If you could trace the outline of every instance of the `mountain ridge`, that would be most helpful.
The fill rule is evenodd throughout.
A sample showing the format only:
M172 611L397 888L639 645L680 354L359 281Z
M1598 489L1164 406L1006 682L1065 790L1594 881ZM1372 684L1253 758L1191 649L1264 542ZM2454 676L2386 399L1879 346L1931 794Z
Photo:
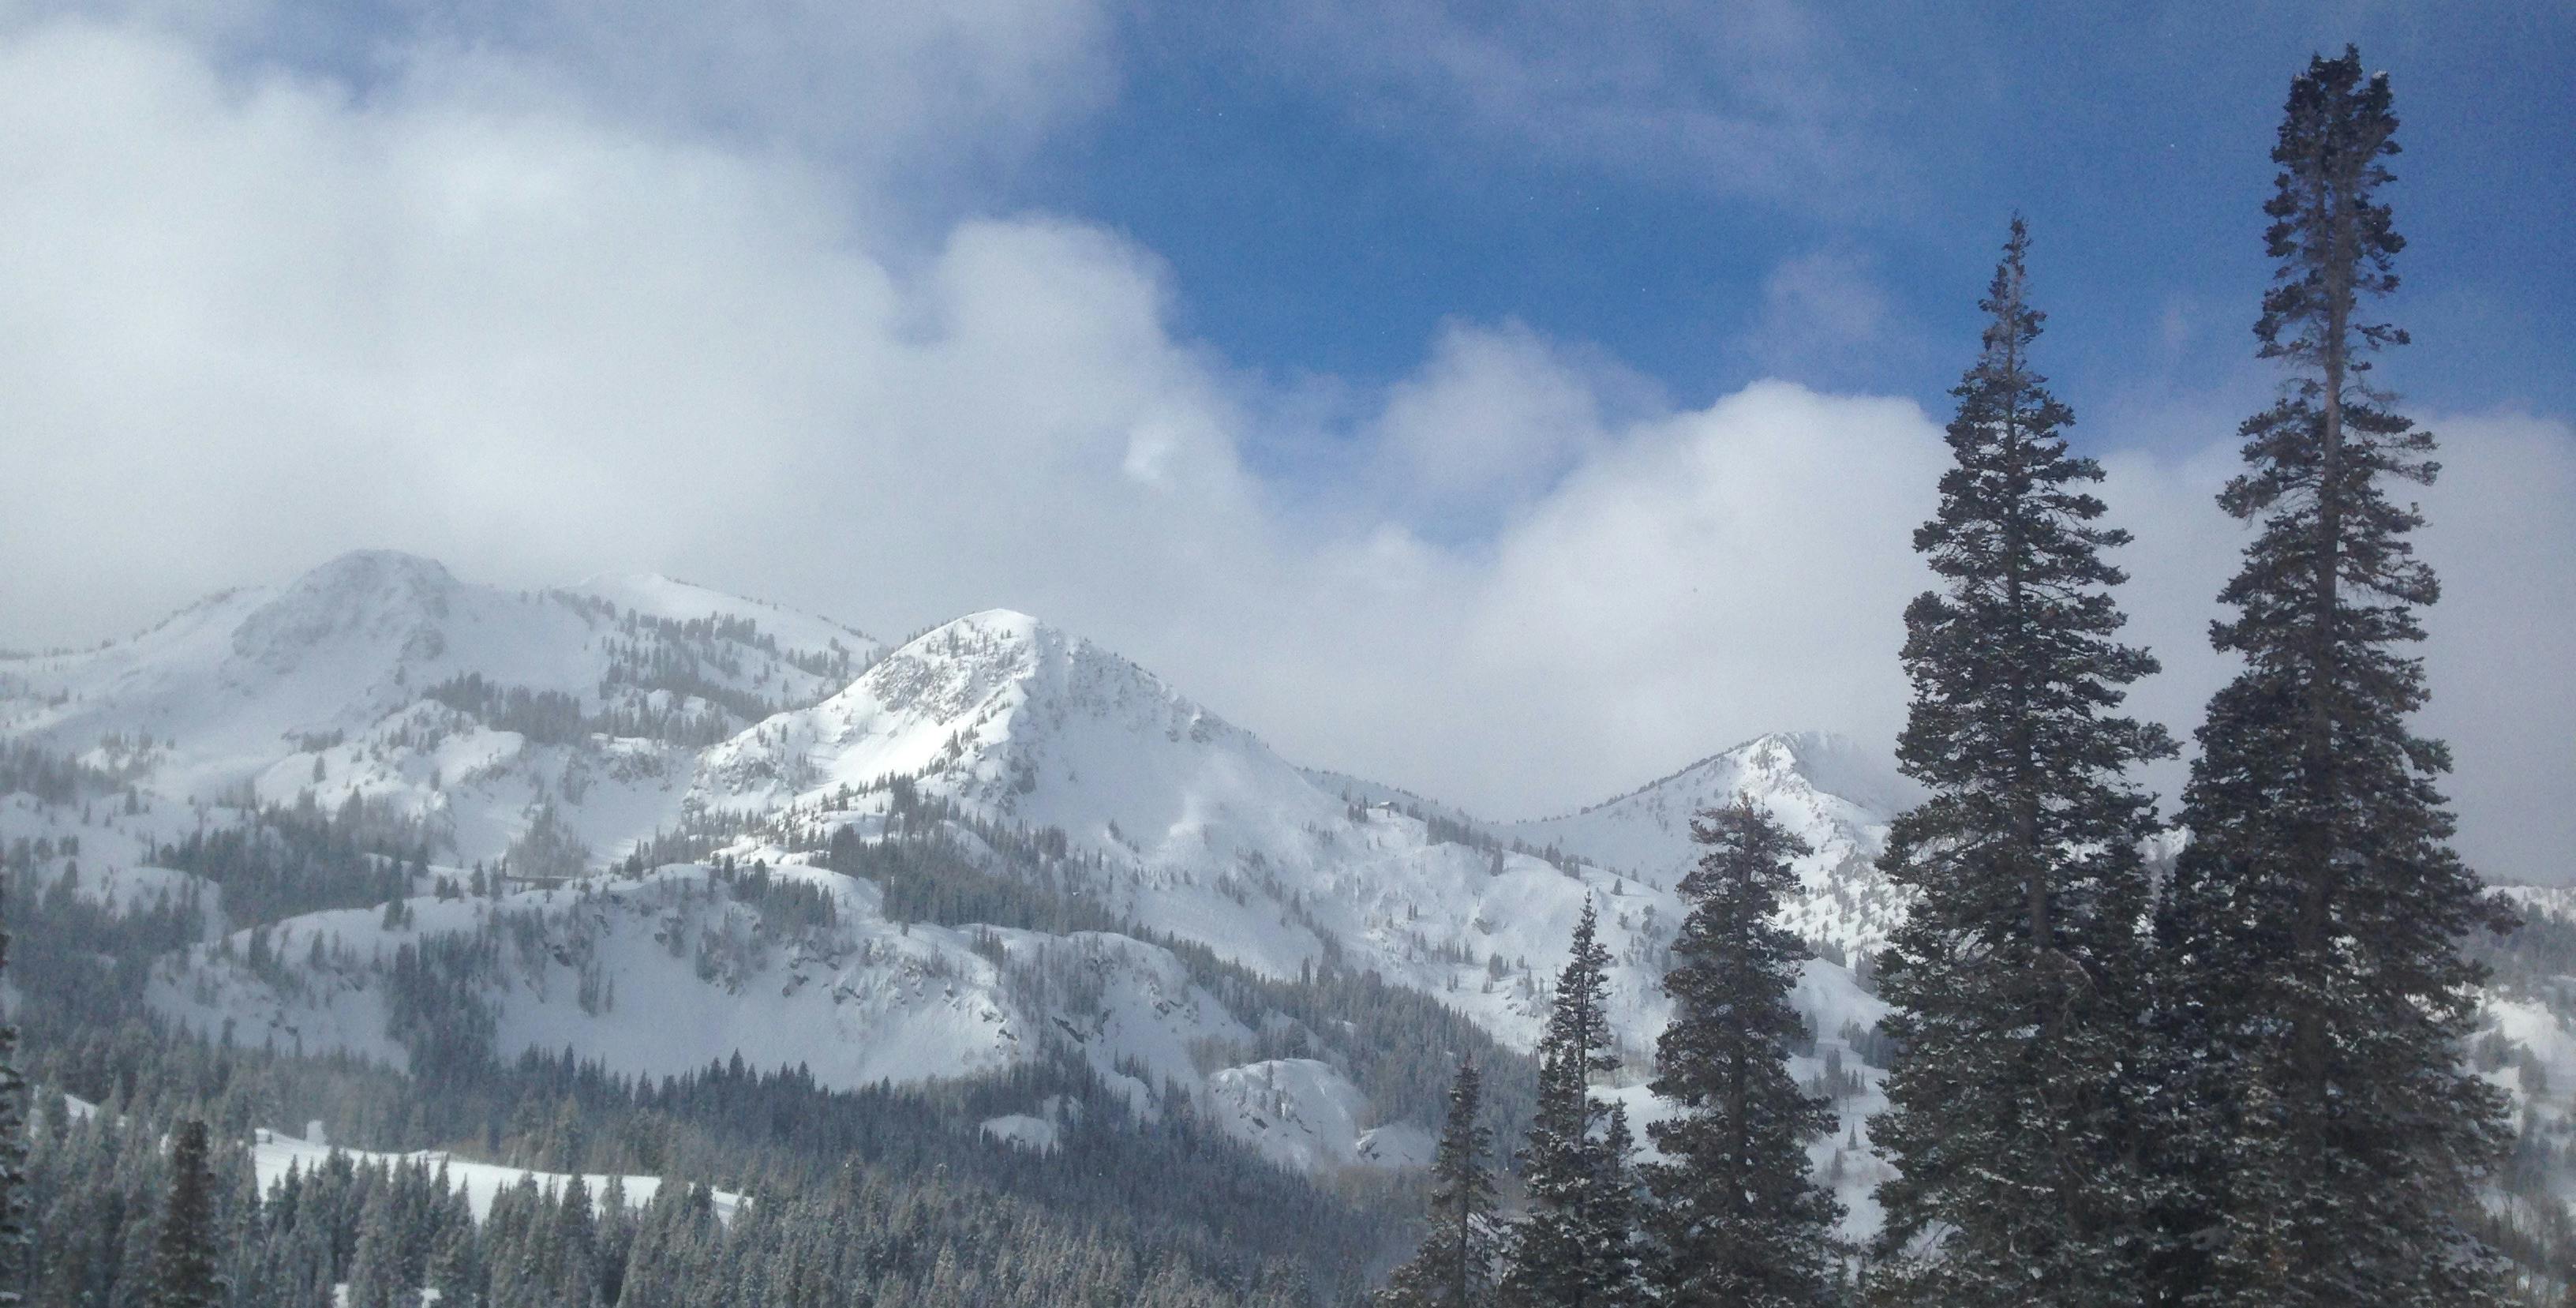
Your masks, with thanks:
M821 1066L832 1083L935 1082L1051 1056L1077 1058L1139 1114L1188 1107L1283 1167L1326 1169L1416 1162L1432 1122L1380 1078L1364 1091L1356 1051L1233 980L1220 998L1176 960L1184 945L1273 986L1357 975L1424 997L1513 1051L1535 1045L1563 942L1587 900L1598 907L1625 1067L1604 1086L1646 1121L1659 1109L1644 1087L1695 812L1745 793L1815 846L1785 918L1818 949L1798 990L1817 1040L1799 1075L1844 1067L1837 1134L1818 1149L1865 1230L1877 1007L1858 973L1905 905L1874 864L1909 784L1853 740L1816 733L1767 732L1569 814L1495 823L1415 792L1289 761L1140 664L1021 612L983 609L888 648L842 625L659 577L615 576L539 593L483 588L410 556L361 553L277 588L233 590L97 652L0 659L0 736L73 755L127 798L101 818L20 792L0 805L0 837L55 841L34 882L70 886L69 836L90 863L77 892L131 913L142 896L222 892L211 880L155 864L174 841L253 816L201 782L231 778L235 800L375 814L423 843L395 905L230 923L209 903L207 933L153 976L152 1006L195 1030L306 1039L365 1057L396 1059L393 959L435 941L521 941L470 977L500 1053L568 1047L639 1073L735 1054ZM1088 929L1034 930L972 919L924 923L887 907L919 852L928 849L993 893L1058 898L1172 944ZM2558 1066L2576 1028L2536 1000L2498 998L2499 1021ZM1061 1107L1029 1102L988 1122L993 1139L1043 1150L1065 1126ZM515 880L476 897L458 888L504 862Z

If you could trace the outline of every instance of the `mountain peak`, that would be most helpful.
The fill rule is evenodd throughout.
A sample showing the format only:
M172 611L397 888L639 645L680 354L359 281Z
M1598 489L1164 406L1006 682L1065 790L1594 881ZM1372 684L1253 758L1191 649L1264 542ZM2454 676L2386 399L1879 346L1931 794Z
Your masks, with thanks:
M284 593L345 593L367 591L434 591L456 586L456 579L443 563L431 558L388 548L350 550L310 569L289 584Z
M1848 801L1886 817L1912 804L1915 788L1894 770L1893 761L1844 734L1818 731L1770 731L1704 757L1635 788L1559 817L1520 825L1537 826L1559 823L1686 791L1708 804L1723 803L1741 792L1757 798L1784 785L1797 785Z
M1744 796L1811 846L1798 868L1806 893L1788 915L1789 924L1808 938L1847 948L1873 948L1902 914L1903 898L1874 870L1890 818L1913 802L1917 792L1892 766L1892 759L1848 737L1816 732L1770 732L1714 754L1635 790L1563 817L1503 829L1533 845L1552 845L1664 885L1673 885L1698 856L1690 821L1699 812Z
M1147 670L1113 652L1015 611L998 609L971 614L927 631L894 650L830 701L772 719L709 752L696 781L699 800L723 809L746 810L849 786L864 791L898 775L1002 817L1065 828L1075 840L1141 858L1159 858L1167 845L1199 864L1211 860L1208 828L1255 817L1289 826L1337 813L1341 807L1243 730L1216 717Z
M1061 634L1034 616L1018 610L997 607L977 611L963 616L934 631L950 627L966 627L999 635L1012 634L1027 638L1042 632Z
M922 711L943 721L969 716L982 720L994 716L994 697L1007 691L1011 708L1034 703L1052 716L1087 708L1141 709L1158 721L1173 714L1202 717L1201 710L1153 672L1091 641L1017 610L998 608L974 612L929 630L898 647L850 692L872 694L886 707Z
M350 640L401 645L418 641L423 630L445 616L459 583L441 563L394 550L363 550L347 553L305 572L247 616L233 634L233 649L238 656L282 669L298 665L316 650Z
M1740 760L1743 770L1776 780L1794 776L1817 790L1889 816L1911 805L1919 797L1917 788L1896 770L1892 754L1865 746L1856 738L1831 731L1768 732L1693 767L1724 759Z

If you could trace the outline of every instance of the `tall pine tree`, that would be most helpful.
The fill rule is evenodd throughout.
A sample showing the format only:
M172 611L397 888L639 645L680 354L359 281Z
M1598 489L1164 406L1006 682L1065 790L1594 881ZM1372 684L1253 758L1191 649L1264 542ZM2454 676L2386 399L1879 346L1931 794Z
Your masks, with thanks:
M1529 1214L1517 1225L1501 1284L1503 1301L1515 1308L1612 1308L1637 1302L1626 1140L1613 1141L1603 1132L1611 1123L1611 1107L1590 1095L1589 1077L1618 1069L1614 1038L1605 1011L1609 951L1597 939L1597 908L1587 899L1554 994L1548 1027L1537 1049L1540 1062L1537 1100L1523 1155Z
M2404 247L2379 192L2397 148L2390 87L2349 48L2337 59L2317 58L2294 80L2272 158L2280 166L2265 243L2278 267L2256 327L2261 354L2289 373L2279 400L2241 426L2247 469L2223 490L2221 507L2260 528L2221 598L2234 615L2213 625L2213 641L2244 668L2210 703L2184 803L2191 838L2160 921L2176 1079L2165 1157L2175 1247L2160 1277L2169 1298L2204 1304L2473 1304L2494 1302L2498 1283L2492 1256L2469 1232L2475 1182L2501 1154L2501 1097L2460 1062L2482 974L2459 950L2468 930L2507 923L2448 844L2455 825L2435 784L2449 754L2407 722L2428 697L2420 661L2402 652L2424 635L2415 610L2436 600L2439 587L2406 538L2423 518L2387 488L2432 480L2434 443L2369 382L2372 356L2406 334L2364 316L2364 303L2394 289L2393 257Z
M216 1181L211 1165L208 1131L203 1120L189 1119L175 1130L169 1167L170 1186L153 1247L150 1302L154 1308L213 1308L225 1299L218 1272Z
M2085 488L2104 477L2096 461L2069 453L2070 410L2048 391L2030 356L2045 317L2027 297L2027 227L2016 217L1982 307L1989 316L1978 357L1959 385L1939 508L1914 539L1942 584L1909 605L1903 660L1914 690L1898 759L1930 796L1894 822L1881 868L1915 900L1880 961L1881 994L1894 1008L1882 1027L1900 1050L1886 1086L1892 1109L1871 1131L1901 1173L1882 1187L1884 1287L1902 1301L1944 1306L2132 1303L2149 1227L2135 1151L2151 882L2140 848L2155 826L2152 800L2126 778L2136 764L2174 752L2163 729L2115 714L2126 686L2157 668L2144 652L2115 641L2125 619L2109 593L2125 576L2102 557L2129 537L2099 524L2106 506Z
M1495 1189L1486 1161L1492 1145L1492 1130L1482 1122L1481 1075L1472 1063L1462 1062L1457 1070L1433 1164L1428 1233L1413 1259L1398 1268L1376 1301L1386 1308L1485 1308L1493 1302L1493 1276L1499 1241L1495 1220Z
M1652 1197L1644 1223L1651 1240L1649 1272L1657 1303L1673 1308L1792 1308L1834 1301L1834 1228L1841 1206L1811 1178L1806 1143L1833 1125L1827 1101L1804 1092L1790 1075L1786 1058L1807 1032L1789 997L1807 953L1799 940L1775 920L1782 898L1797 885L1790 862L1810 849L1745 799L1696 817L1692 835L1707 851L1679 887L1690 907L1672 948L1678 961L1665 979L1674 1012L1658 1042L1655 1093L1673 1105L1673 1114L1647 1128L1662 1157L1641 1168Z

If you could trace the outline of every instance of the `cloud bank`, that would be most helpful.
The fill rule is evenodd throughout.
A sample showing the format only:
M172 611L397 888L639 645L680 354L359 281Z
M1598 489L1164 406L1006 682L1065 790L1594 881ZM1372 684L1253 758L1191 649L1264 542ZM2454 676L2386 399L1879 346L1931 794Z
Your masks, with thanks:
M1240 369L1172 330L1175 289L1151 252L1088 224L1048 214L971 218L912 241L817 148L750 147L632 106L620 80L573 76L539 96L470 52L424 56L362 97L337 78L228 61L207 39L149 25L66 19L21 23L0 40L0 426L14 511L0 517L0 641L29 647L128 631L211 589L283 576L362 544L415 549L480 579L531 586L644 567L833 614L891 636L991 604L1025 608L1131 654L1302 760L1367 773L1510 816L1593 800L1767 728L1821 726L1886 741L1903 715L1900 608L1926 581L1907 548L1946 455L1935 419L1910 402L1761 383L1702 407L1675 407L1613 361L1511 324L1452 323L1411 378L1337 405ZM2451 474L2429 494L2426 551L2451 581L2429 649L2439 699L2427 725L2455 740L2464 848L2499 876L2564 876L2576 710L2562 667L2576 640L2576 431L2554 418L2491 413L2441 419ZM2235 457L2223 431L2112 457L2114 514L2138 533L2128 602L2170 671L2140 692L2139 709L2187 731L2226 669L2205 651L2205 622L2243 536L2209 504ZM1040 129L1016 111L959 146Z

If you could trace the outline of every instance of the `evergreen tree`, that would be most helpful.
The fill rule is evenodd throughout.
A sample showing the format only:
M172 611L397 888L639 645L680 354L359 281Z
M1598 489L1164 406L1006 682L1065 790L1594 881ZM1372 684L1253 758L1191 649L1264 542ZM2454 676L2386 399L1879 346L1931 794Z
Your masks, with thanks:
M1386 1308L1484 1308L1493 1302L1492 1281L1499 1240L1494 1222L1495 1190L1485 1159L1492 1145L1492 1130L1481 1121L1481 1077L1472 1062L1459 1063L1433 1165L1429 1231L1413 1259L1397 1269L1377 1301Z
M224 1289L219 1282L215 1177L210 1164L208 1131L202 1120L188 1119L177 1128L169 1162L169 1186L153 1250L151 1270L151 1302L154 1308L213 1308L224 1301Z
M1640 1257L1639 1204L1640 1180L1636 1165L1636 1143L1624 1105L1614 1102L1610 1107L1600 1149L1604 1178L1594 1204L1595 1228L1600 1237L1594 1264L1601 1278L1594 1302L1609 1308L1649 1303Z
M577 1174L565 1182L554 1209L552 1234L548 1242L552 1258L549 1276L553 1302L572 1308L581 1308L599 1302L599 1270L597 1266L596 1225L587 1183Z
M1569 959L1559 976L1548 1026L1537 1051L1540 1060L1538 1096L1523 1155L1529 1213L1515 1229L1500 1286L1504 1303L1531 1308L1605 1308L1635 1301L1629 1262L1631 1234L1626 1222L1625 1153L1613 1157L1610 1141L1595 1137L1609 1119L1610 1107L1589 1094L1589 1077L1619 1067L1604 1007L1609 951L1598 942L1596 908L1588 899L1574 932Z
M417 1284L405 1277L402 1252L403 1236L398 1222L394 1187L381 1185L371 1192L361 1212L356 1248L348 1274L348 1308L410 1308L418 1302Z
M1881 1187L1886 1285L1903 1300L1939 1306L2132 1303L2149 1226L2134 1153L2151 885L2140 847L2155 827L2152 800L2125 778L2133 766L2174 752L2163 729L2113 714L2128 684L2156 670L2152 658L2113 639L2126 620L2108 592L2125 577L2101 557L2128 533L2097 525L2106 506L2084 488L2104 477L2096 461L2071 454L2063 431L2074 418L2031 365L2044 317L2027 299L2027 227L2016 217L1986 297L1982 351L1959 385L1939 508L1914 539L1942 584L1909 604L1903 661L1914 688L1898 759L1930 797L1895 820L1880 867L1915 900L1880 961L1880 989L1894 1009L1880 1027L1899 1050L1886 1086L1892 1109L1872 1130L1901 1174Z
M441 1308L473 1308L483 1278L473 1216L464 1190L459 1186L441 1206L442 1210L436 1238L429 1255L427 1285L440 1291Z
M617 1302L621 1294L624 1271L631 1253L637 1221L629 1205L622 1178L612 1175L606 1180L601 1193L595 1239L600 1300L611 1303Z
M1707 851L1679 887L1690 908L1672 948L1678 961L1664 981L1675 1010L1658 1042L1655 1093L1673 1106L1673 1114L1647 1128L1662 1157L1641 1169L1652 1198L1644 1224L1651 1240L1649 1275L1658 1303L1678 1308L1791 1308L1832 1302L1837 1201L1811 1179L1806 1144L1833 1124L1826 1100L1807 1095L1790 1076L1786 1060L1807 1029L1788 999L1807 953L1797 938L1774 921L1783 895L1797 885L1790 862L1810 849L1743 798L1695 818L1692 835Z
M2244 667L2210 702L2183 808L2192 836L2159 923L2176 1081L2161 1131L2174 1250L2159 1277L2169 1298L2207 1304L2480 1304L2499 1294L2494 1258L2470 1232L2474 1187L2505 1147L2501 1095L2461 1065L2483 972L2459 948L2472 928L2510 925L2448 845L2455 825L2436 786L2448 750L2408 727L2427 694L2421 663L2402 651L2424 635L2415 610L2436 600L2439 586L2406 539L2422 516L2388 497L2387 482L2429 483L2434 442L2368 381L2373 355L2406 334L2364 317L2364 301L2391 291L2401 239L2379 194L2397 147L2390 87L2348 48L2339 59L2317 58L2294 80L2272 157L2280 167L2265 242L2278 267L2256 327L2261 354L2289 372L2279 400L2241 426L2247 469L2223 490L2221 507L2260 528L2221 598L2235 613L2212 627L2214 644Z
M0 1020L0 1305L17 1304L22 1298L20 1287L31 1237L27 1185L29 1146L28 1087L16 1064L18 1034L15 1025ZM5 978L9 934L0 929L0 978ZM0 878L0 898L5 898L5 880Z

